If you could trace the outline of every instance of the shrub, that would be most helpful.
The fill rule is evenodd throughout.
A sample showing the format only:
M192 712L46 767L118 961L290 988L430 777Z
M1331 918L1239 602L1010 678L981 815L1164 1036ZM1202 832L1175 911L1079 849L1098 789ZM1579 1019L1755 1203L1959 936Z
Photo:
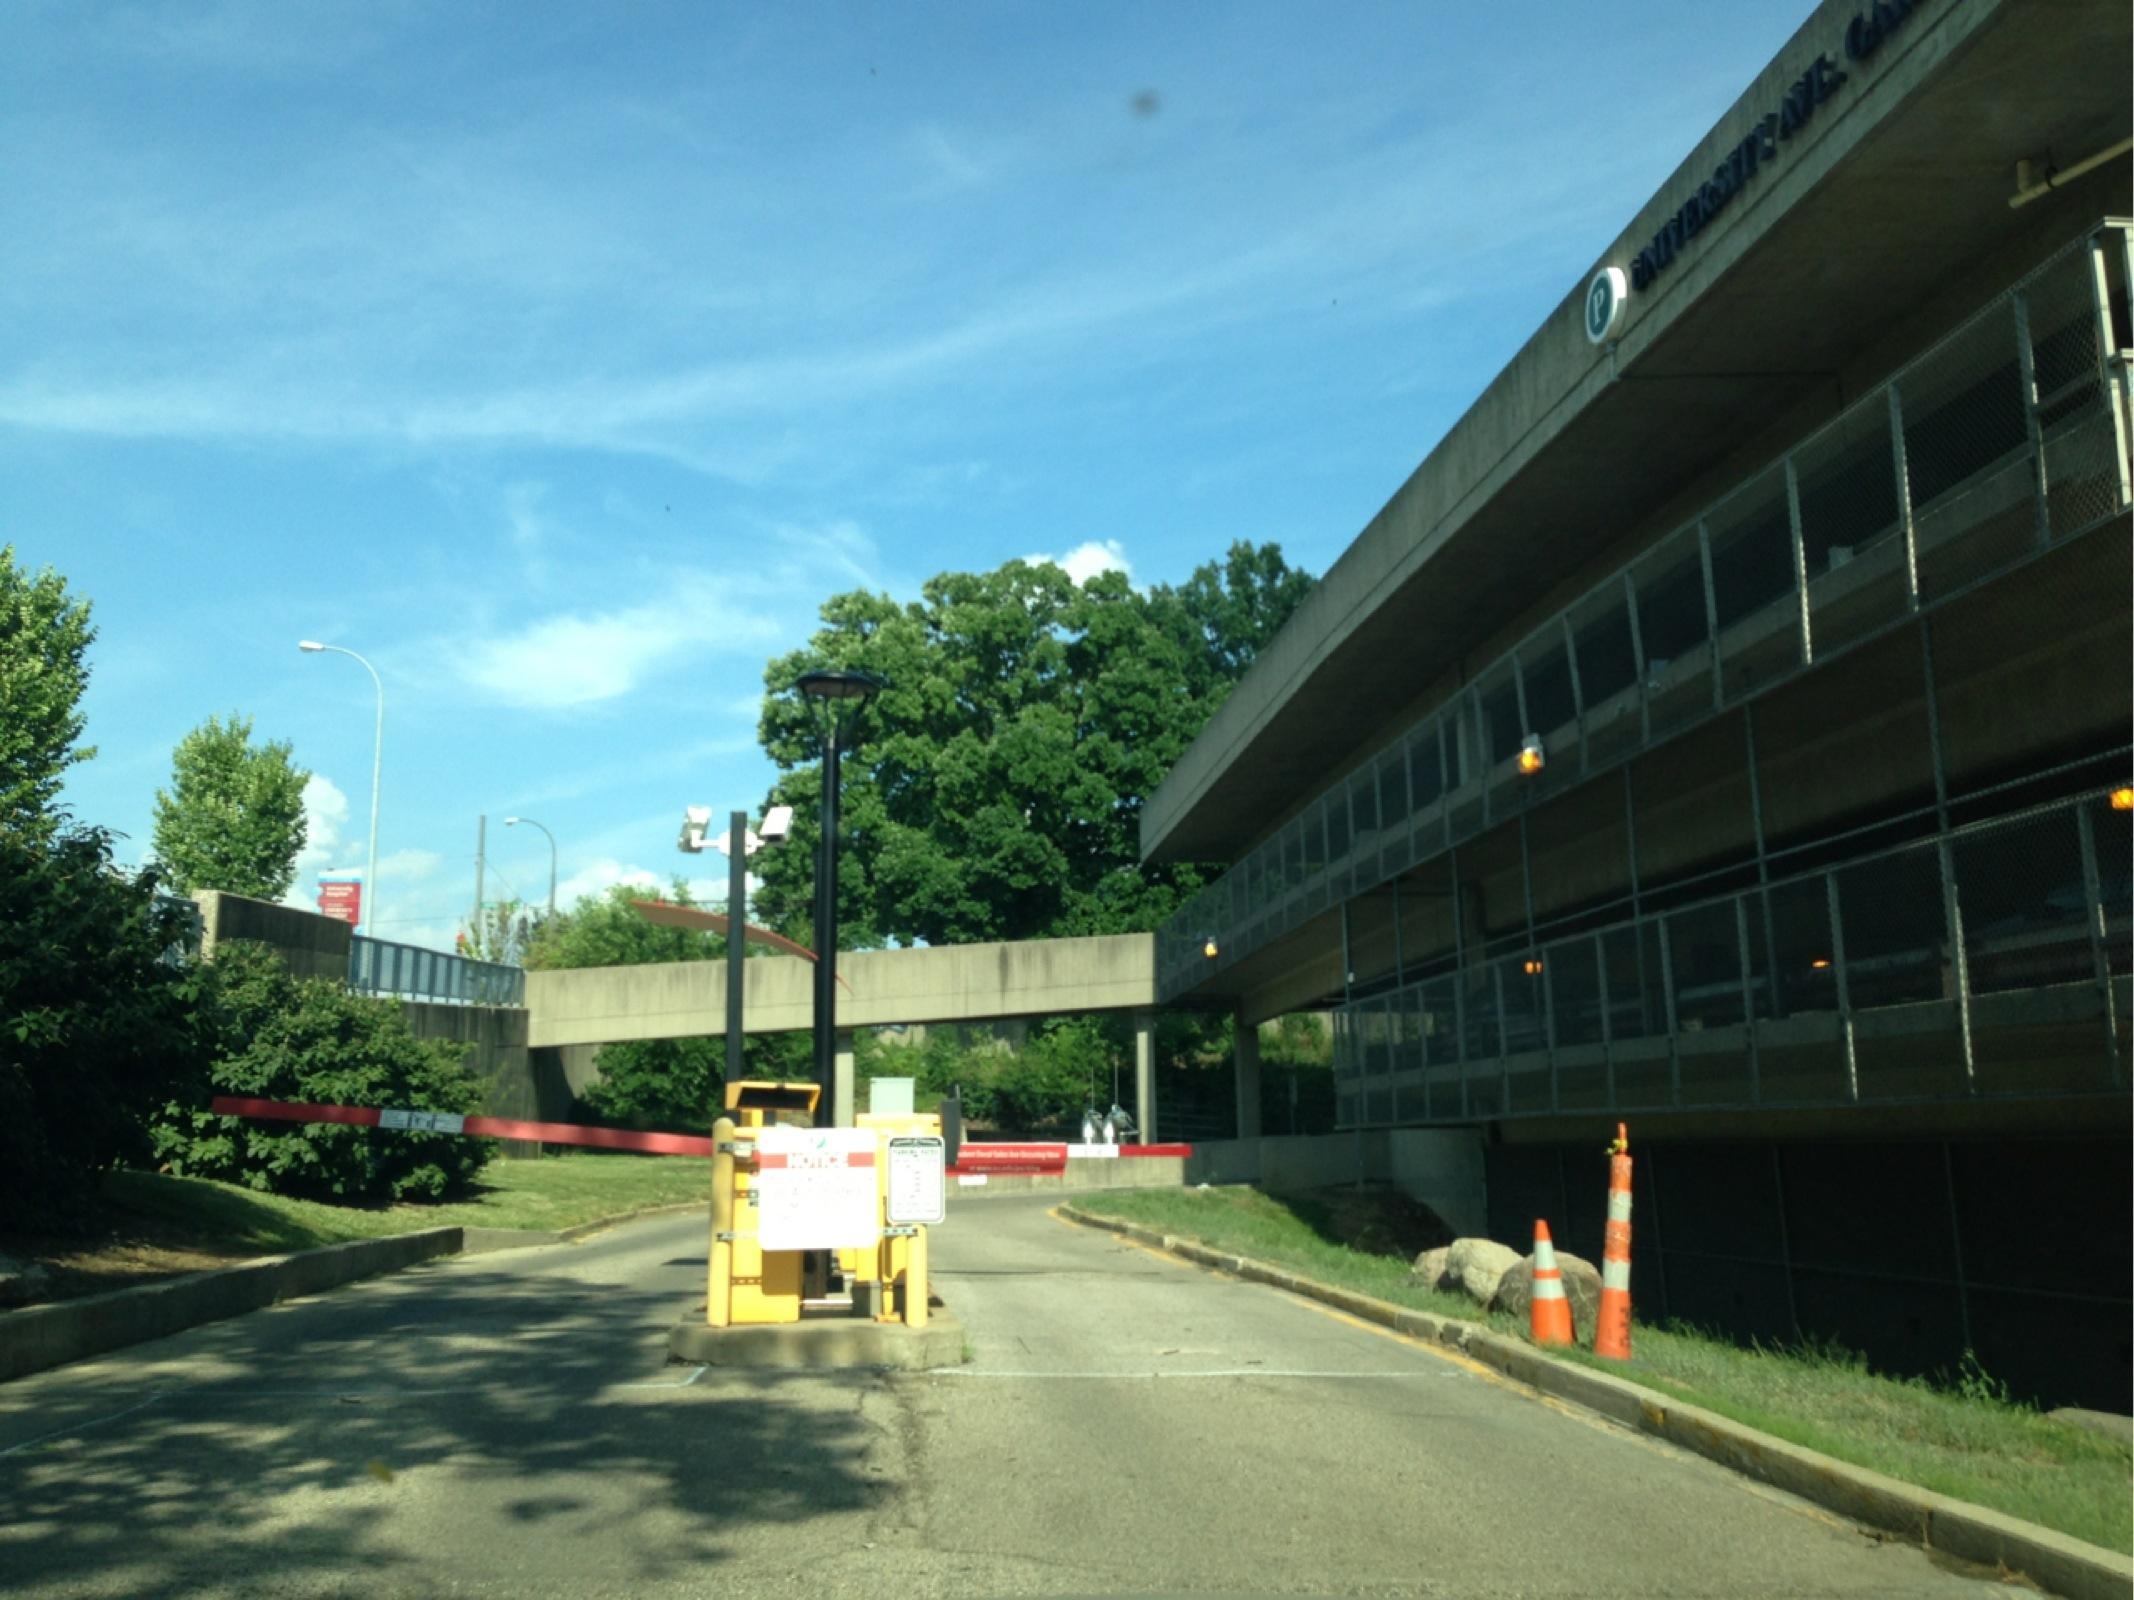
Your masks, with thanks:
M169 1102L153 1133L154 1155L173 1173L237 1183L256 1190L352 1203L439 1199L464 1190L494 1150L494 1142L455 1135L327 1124L270 1123L217 1115L204 1108L214 1092L297 1102L469 1113L479 1108L483 1088L456 1044L419 1039L411 1032L398 1003L357 996L329 979L299 979L264 945L220 944L204 995L204 1020L212 1035L211 1061L184 1100Z
M914 1078L916 1102L923 1110L959 1087L966 1121L980 1127L1020 1133L1056 1132L1076 1129L1085 1106L1107 1104L1117 1047L1102 1023L1092 1018L1055 1021L1034 1032L1020 1048L1009 1049L980 1031L968 1042L952 1027L931 1028L921 1044L886 1043L863 1033L859 1039L858 1077L907 1076Z
M12 1225L63 1229L82 1220L95 1174L117 1161L147 1155L144 1121L198 1059L193 1010L198 977L182 956L191 925L191 906L161 898L153 872L127 879L113 869L108 835L96 829L33 830L0 826L0 1215Z

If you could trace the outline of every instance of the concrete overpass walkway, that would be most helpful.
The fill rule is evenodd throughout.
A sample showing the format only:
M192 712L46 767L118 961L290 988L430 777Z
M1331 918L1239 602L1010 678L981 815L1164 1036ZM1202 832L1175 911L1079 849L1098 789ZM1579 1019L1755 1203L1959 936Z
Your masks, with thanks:
M855 1109L853 1035L856 1030L894 1025L959 1023L1124 1012L1135 1018L1135 1119L1148 1137L1155 1138L1154 1037L1156 995L1153 935L1138 934L840 953L835 1100L842 1121ZM561 1053L626 1041L725 1036L727 963L718 961L535 971L524 974L528 1050L555 1058L536 1062L534 1075L576 1079ZM813 961L793 956L758 957L745 962L742 1025L747 1033L805 1032L813 1027Z

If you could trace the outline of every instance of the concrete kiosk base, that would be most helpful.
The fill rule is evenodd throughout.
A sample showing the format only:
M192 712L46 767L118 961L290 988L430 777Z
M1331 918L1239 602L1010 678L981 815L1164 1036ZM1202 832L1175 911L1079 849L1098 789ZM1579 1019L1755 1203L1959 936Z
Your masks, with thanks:
M962 1364L964 1358L964 1329L936 1300L930 1307L927 1326L921 1329L846 1315L806 1316L798 1323L713 1328L706 1324L704 1303L696 1301L670 1334L668 1344L670 1361L713 1366L800 1369L863 1368L917 1370Z

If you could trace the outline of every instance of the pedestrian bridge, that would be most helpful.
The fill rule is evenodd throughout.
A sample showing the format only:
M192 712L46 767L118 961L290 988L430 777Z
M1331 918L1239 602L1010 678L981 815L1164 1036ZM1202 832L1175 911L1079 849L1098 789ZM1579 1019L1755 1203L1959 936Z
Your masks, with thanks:
M1156 1004L1153 935L1137 934L840 953L837 1022L841 1031L902 1024L939 1024L1110 1012L1152 1012ZM709 961L526 972L524 996L530 1048L724 1035L728 964ZM744 965L743 1026L750 1033L806 1031L813 1026L813 963L796 956L750 958Z

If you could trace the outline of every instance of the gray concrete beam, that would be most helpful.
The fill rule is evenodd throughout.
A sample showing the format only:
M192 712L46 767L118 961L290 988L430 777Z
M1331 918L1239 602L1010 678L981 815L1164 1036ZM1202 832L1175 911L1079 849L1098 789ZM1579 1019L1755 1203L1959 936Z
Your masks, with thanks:
M838 1022L848 1029L1124 1011L1152 1007L1156 1000L1152 935L1141 934L841 954ZM527 973L528 1044L543 1048L645 1039L724 1036L726 964L701 962ZM793 957L758 957L745 963L744 1028L751 1033L807 1031L813 1024L812 963Z

